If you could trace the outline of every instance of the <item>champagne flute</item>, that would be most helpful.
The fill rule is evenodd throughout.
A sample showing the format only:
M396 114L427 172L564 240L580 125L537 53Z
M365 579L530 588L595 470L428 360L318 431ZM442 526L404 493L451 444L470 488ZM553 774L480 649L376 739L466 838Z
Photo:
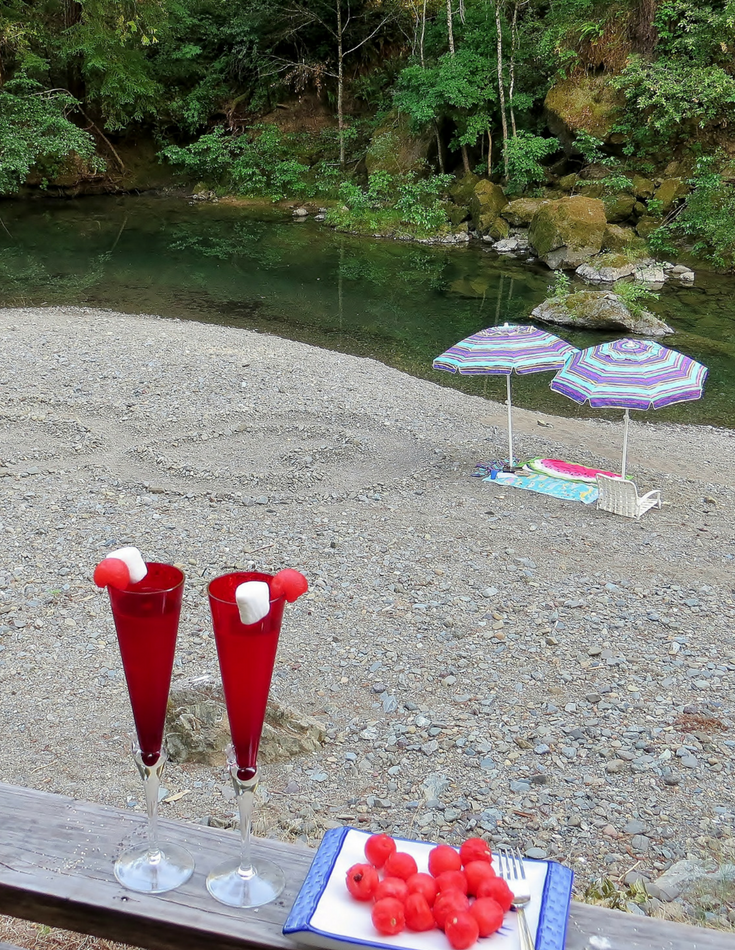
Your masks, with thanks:
M253 802L258 783L257 758L285 602L285 596L271 597L269 613L253 624L242 623L235 593L240 585L250 581L262 581L270 584L272 575L255 572L235 572L215 578L209 585L209 602L233 745L228 748L228 766L240 813L241 851L239 859L228 861L210 873L206 881L209 892L220 902L235 907L254 908L275 900L283 889L285 882L283 871L272 862L259 857L254 864L251 854L251 830Z
M128 889L145 893L162 893L180 886L192 875L194 860L186 849L170 842L159 842L157 832L158 799L161 777L167 757L163 745L163 733L185 577L177 567L160 563L147 563L147 572L143 579L122 589L109 585L108 589L138 740L133 749L134 759L144 783L148 822L148 844L128 849L119 856L113 868L117 880Z

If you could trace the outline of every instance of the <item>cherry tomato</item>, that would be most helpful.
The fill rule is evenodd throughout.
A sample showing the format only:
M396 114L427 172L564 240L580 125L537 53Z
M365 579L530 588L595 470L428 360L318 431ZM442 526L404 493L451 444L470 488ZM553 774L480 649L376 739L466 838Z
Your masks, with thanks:
M417 932L424 932L434 929L436 925L431 908L423 894L417 892L409 895L405 904L405 918L407 929Z
M397 850L395 840L386 834L376 834L367 839L365 846L365 856L370 863L375 867L379 869L383 867L387 858Z
M438 887L435 878L428 874L420 872L408 878L406 882L408 887L409 894L417 893L421 893L427 901L429 906L433 906L438 892Z
M447 890L458 890L465 894L468 893L468 881L463 871L458 870L444 871L435 878L440 893Z
M376 901L388 897L397 899L404 904L409 893L407 883L402 878L394 877L387 877L380 881L375 889L373 896Z
M404 852L395 851L387 857L384 866L385 875L399 877L405 880L412 875L418 872L418 868L415 859L410 855Z
M371 916L373 924L378 933L385 935L394 935L401 932L405 927L405 918L404 905L394 898L386 897L376 902L373 907Z
M477 941L479 934L479 926L476 920L469 912L465 911L452 916L446 921L445 932L451 947L455 950L466 950L470 947Z
M473 902L470 907L469 913L474 917L478 924L480 937L485 937L494 933L499 929L503 922L504 914L502 907L492 898L487 897L478 899Z
M489 845L484 839L477 837L467 839L461 846L459 851L463 866L465 866L471 862L481 860L492 864L492 856Z
M462 869L462 862L459 853L453 848L448 845L438 845L430 851L428 858L428 867L429 871L434 877L438 877L442 872Z
M436 923L439 928L443 930L445 929L446 920L451 916L455 915L460 912L468 910L469 906L469 900L466 895L459 891L448 890L439 894L433 906L433 912Z
M509 909L512 903L513 896L512 892L504 879L496 876L482 881L477 889L476 898L492 898L497 901L505 913Z
M372 865L364 863L354 864L347 872L346 877L346 885L349 892L356 900L363 901L368 901L372 899L375 891L379 883L379 877L377 871Z
M484 861L472 861L465 866L464 871L468 887L468 894L475 896L482 881L495 877L496 875L491 865Z

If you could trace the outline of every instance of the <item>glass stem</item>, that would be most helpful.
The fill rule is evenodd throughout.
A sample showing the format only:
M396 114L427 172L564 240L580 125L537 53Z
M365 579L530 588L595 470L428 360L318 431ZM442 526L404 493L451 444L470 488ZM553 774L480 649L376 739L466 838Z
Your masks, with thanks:
M162 773L166 762L166 755L163 749L156 762L151 765L147 765L143 762L141 750L135 750L134 754L137 767L143 780L148 820L148 858L150 863L157 863L161 857L161 852L158 843L158 831L157 826L159 793Z
M237 800L240 819L241 845L241 857L238 872L241 878L248 880L254 877L256 873L252 865L251 848L251 834L253 803L259 780L257 770L251 778L243 779L239 778L237 765L230 764L230 773Z

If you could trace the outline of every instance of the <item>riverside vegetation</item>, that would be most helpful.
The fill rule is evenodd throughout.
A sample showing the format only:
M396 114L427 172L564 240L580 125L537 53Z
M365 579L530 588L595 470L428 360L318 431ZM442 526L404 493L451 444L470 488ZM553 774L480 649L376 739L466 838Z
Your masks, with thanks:
M731 180L733 149L727 120L735 95L731 50L735 39L735 2L694 4L691 0L374 0L243 0L228 4L212 0L35 2L6 0L0 4L0 144L0 195L41 188L68 193L133 189L183 181L203 192L318 202L334 227L394 236L466 240L468 232L494 242L509 239L516 227L529 227L530 248L553 269L575 267L601 252L640 257L686 253L728 270L735 262L735 195Z

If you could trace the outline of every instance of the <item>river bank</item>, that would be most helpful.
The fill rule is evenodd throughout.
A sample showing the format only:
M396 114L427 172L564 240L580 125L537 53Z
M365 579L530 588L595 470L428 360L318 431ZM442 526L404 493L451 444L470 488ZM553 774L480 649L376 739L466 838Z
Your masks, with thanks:
M0 560L0 710L8 726L0 755L5 781L142 810L141 790L128 750L132 722L108 605L90 581L95 563L114 547L133 542L150 558L182 562L187 576L175 678L217 672L205 591L208 580L231 567L298 568L310 579L311 592L287 611L274 681L275 696L322 722L328 735L322 753L264 767L259 832L317 843L325 828L344 823L451 843L475 832L572 865L578 893L599 876L619 880L633 868L653 877L682 857L722 860L733 848L733 560L735 556L734 433L709 427L631 423L629 462L640 491L661 487L665 504L636 523L577 504L494 486L469 476L476 465L506 451L505 407L410 376L379 363L240 329L81 308L2 309L1 520L6 542ZM622 434L620 423L559 418L519 409L514 416L519 456L554 456L601 467L618 465ZM234 813L223 768L186 765L169 768L164 814L186 820L227 823Z

